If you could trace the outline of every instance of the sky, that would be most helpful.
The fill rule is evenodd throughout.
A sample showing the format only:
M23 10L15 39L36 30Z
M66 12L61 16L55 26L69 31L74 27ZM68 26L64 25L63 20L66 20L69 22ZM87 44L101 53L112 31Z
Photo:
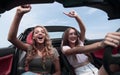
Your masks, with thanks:
M38 25L44 25L42 26L51 25L59 25L68 26L72 26L78 29L79 30L78 24L74 18L71 18L63 14L63 12L68 12L72 10L75 10L78 14L82 20L84 24L86 27L86 38L91 39L97 39L104 38L107 33L109 32L113 32L120 28L120 19L112 20L108 20L108 18L107 13L99 9L84 6L82 7L65 8L60 4L56 2L53 3L47 4L31 4L32 8L30 12L24 15L21 21L18 33L18 35L26 29L26 28L31 27ZM14 8L1 14L0 19L0 48L6 47L10 45L11 44L7 39L9 29L15 14L16 10L16 8Z

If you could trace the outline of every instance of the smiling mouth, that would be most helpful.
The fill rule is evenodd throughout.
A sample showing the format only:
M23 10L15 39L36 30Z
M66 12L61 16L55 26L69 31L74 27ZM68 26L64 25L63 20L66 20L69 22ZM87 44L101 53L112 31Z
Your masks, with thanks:
M38 37L38 39L43 39L43 37Z
M73 41L77 39L75 38L71 38L72 41L73 39Z
M43 37L38 37L38 38L40 41L43 40Z

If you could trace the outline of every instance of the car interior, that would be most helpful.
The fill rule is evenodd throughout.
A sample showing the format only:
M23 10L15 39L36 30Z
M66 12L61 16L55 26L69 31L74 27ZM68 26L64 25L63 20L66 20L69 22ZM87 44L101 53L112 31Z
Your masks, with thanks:
M25 4L38 4L51 3L57 2L63 5L64 8L78 7L85 6L96 8L100 9L106 12L108 17L108 20L116 19L120 19L120 0L75 0L77 1L73 0L28 0L1 0L0 3L0 14L5 13L5 12L10 10L16 7L17 6ZM20 75L25 71L24 68L25 53L26 54L24 51L20 50L13 45L8 46L10 47L0 48L0 75ZM105 68L109 75L120 75L120 71L114 72L111 71L109 67L112 64L116 64L120 66L120 46L117 48L113 48L108 46L104 49L99 50L95 52L91 53L92 57L92 62L98 69L103 64ZM62 75L75 75L74 72L74 71L71 66L68 62L65 55L61 52L61 38L56 38L58 39L52 39L53 46L57 49L60 55L60 63L61 67ZM26 42L30 44L32 42L30 38L31 38L31 32L33 28L31 27L27 29L17 37L21 40L21 41ZM61 27L54 28L55 26L51 27L46 27L48 30L48 32L54 32L52 28L57 29L54 31L64 31L64 30L69 27L65 27L61 28ZM97 42L102 40L104 39L100 39L92 40L86 39L85 41L85 45L91 44L95 42ZM52 69L51 73L55 72L54 71L54 69ZM120 32L120 28L116 31L119 32ZM7 65L2 65L2 64L6 64ZM114 54L116 55L113 55ZM54 68L54 65L53 66Z
M61 52L61 48L60 43L61 45L61 39L57 38L58 39L52 39L52 43L55 48L56 48L60 56L59 59L60 57L60 62L62 75L74 75L74 72L71 65L69 64L65 55ZM21 75L21 73L25 72L24 66L25 67L24 65L25 57L26 52L21 50L18 50L19 58L18 59L18 63L16 67L17 68L16 71L17 75ZM24 36L21 40L27 43L31 44L32 42L32 38L31 40L32 34L32 29L34 28L30 27L32 28L28 28L23 34ZM57 31L65 30L67 28L69 27L64 27L64 29L62 28L59 27L62 27L63 26L60 26L56 28L60 28L60 29L57 29ZM51 30L51 27L47 27L46 25L47 30L48 28L49 33L50 31L53 32L53 30ZM52 67L51 73L54 73L54 68L53 68ZM53 28L57 26L52 26L52 28ZM54 67L54 64L53 66Z
M57 49L59 54L60 54L60 62L62 75L75 75L74 71L72 67L68 61L66 57L61 51L61 41L62 37L60 38L51 39L52 41L53 46ZM97 68L101 68L100 67L103 63L106 67L106 63L105 64L101 61L104 60L106 61L104 62L107 62L107 66L110 66L108 65L115 63L111 61L113 63L111 63L107 61L106 60L107 59L109 58L108 53L110 56L110 51L105 54L103 53L105 52L105 49L102 49L95 52L89 54L91 55L88 55L92 64L94 64ZM17 68L16 71L17 75L21 75L21 72L22 74L25 70L24 68L25 66L24 67L25 55L27 53L21 50L16 50L19 52L16 54L19 54L18 60L17 64L18 63L16 67ZM30 44L32 43L32 38L31 40L32 34L32 30L33 28L32 27L27 29L19 36L21 36L21 40L24 42L26 42ZM51 26L53 27L46 26L46 27L48 31L49 32L53 32L54 30L50 28L54 28L56 32L57 31L63 31L67 28L69 27L63 26L64 27L60 26ZM95 42L101 41L104 39L94 40L87 40L86 38L85 43L85 45L91 44ZM113 50L113 54L120 53L118 52L119 46L118 48L114 48L114 51L112 48L111 50ZM119 58L118 56L117 58L113 57L113 59L117 59L118 60ZM52 68L51 73L54 73L54 69L53 70ZM104 56L104 59L101 58L103 58L103 55L105 55L107 56ZM119 65L119 61L116 61L118 62L117 65L118 63ZM58 28L57 30L55 29ZM107 51L109 50L106 50ZM53 66L54 68L54 65ZM110 71L109 72L110 74Z

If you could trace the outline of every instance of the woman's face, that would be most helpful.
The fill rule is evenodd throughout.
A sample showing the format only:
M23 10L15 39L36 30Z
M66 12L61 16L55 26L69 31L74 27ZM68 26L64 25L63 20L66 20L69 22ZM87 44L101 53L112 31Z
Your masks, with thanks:
M68 36L68 40L70 44L75 44L75 42L76 42L78 37L77 36L76 31L74 29L70 29L69 32Z
M33 38L34 41L35 39L35 42L40 44L44 43L46 35L44 29L40 27L38 27L34 29Z

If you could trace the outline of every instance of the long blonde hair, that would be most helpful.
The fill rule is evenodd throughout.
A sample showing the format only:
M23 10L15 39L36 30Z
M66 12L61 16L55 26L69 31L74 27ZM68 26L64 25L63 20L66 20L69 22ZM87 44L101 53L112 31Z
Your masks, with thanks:
M35 26L33 29L32 34L33 36L35 28L38 28L39 27L43 29L45 33L46 37L45 36L44 47L45 47L43 53L43 57L42 58L44 59L49 57L50 58L51 57L52 59L53 54L53 50L52 41L51 41L49 36L48 33L47 29L43 26ZM36 45L36 41L32 39L33 43L31 44L32 48L33 49L28 50L26 58L26 60L25 64L28 66L29 63L33 58L35 56L37 52Z

